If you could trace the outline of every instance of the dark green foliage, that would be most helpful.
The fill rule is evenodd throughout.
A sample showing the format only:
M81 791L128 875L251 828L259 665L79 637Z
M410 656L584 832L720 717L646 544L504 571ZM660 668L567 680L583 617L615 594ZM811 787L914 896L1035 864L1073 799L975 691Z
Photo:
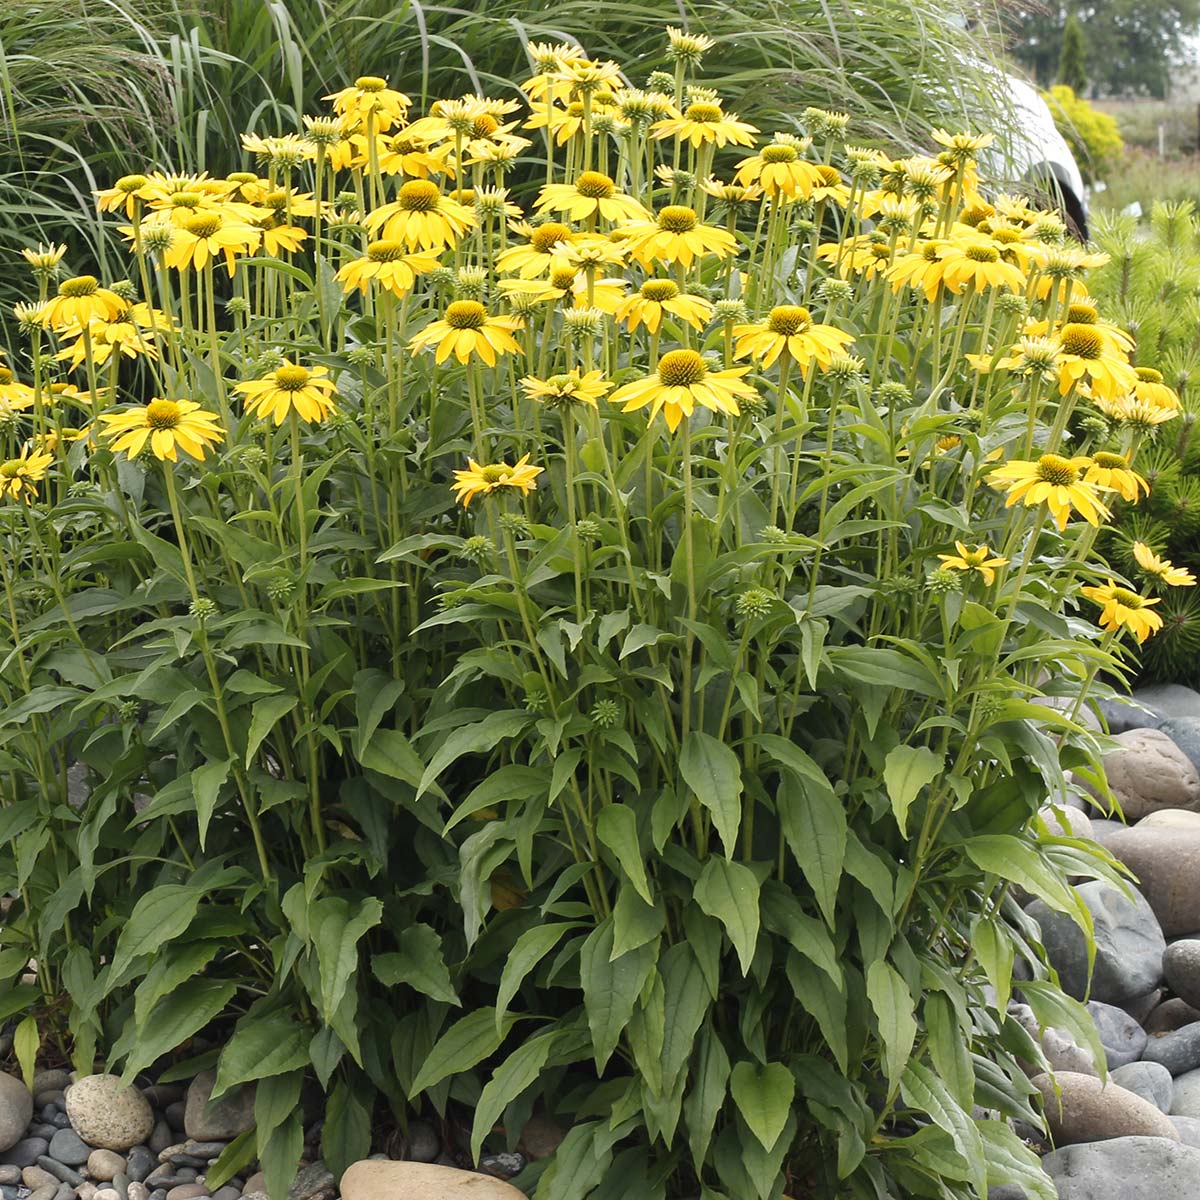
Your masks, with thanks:
M1083 28L1076 13L1072 12L1066 22L1063 32L1062 48L1056 75L1055 83L1069 87L1075 92L1081 94L1087 85L1085 40Z

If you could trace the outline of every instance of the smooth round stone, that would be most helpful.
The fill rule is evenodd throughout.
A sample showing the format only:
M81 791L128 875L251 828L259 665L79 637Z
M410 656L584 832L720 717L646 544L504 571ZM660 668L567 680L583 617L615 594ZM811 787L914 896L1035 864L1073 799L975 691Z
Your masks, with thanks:
M1166 715L1132 696L1129 701L1116 699L1096 701L1096 707L1110 734L1117 735L1134 729L1157 728Z
M1200 772L1200 715L1193 716L1168 717L1159 725L1159 731L1171 738L1171 739Z
M104 1073L82 1078L70 1087L66 1097L67 1112L72 1126L82 1139L93 1147L118 1151L126 1150L146 1140L154 1126L154 1117L149 1104L136 1088L122 1085L118 1077Z
M1151 1036L1174 1031L1194 1022L1200 1022L1200 1011L1178 998L1170 998L1158 1005L1143 1022L1143 1026Z
M73 1129L59 1129L49 1143L48 1155L56 1161L72 1167L79 1167L88 1161L91 1150Z
M1167 983L1176 996L1194 1007L1200 1007L1200 940L1180 940L1168 946L1164 955L1163 966Z
M1139 998L1158 985L1162 977L1162 959L1166 942L1151 906L1134 890L1132 901L1108 883L1093 881L1081 885L1075 890L1093 917L1096 952L1090 996L1107 1004L1120 1005ZM1054 911L1037 899L1026 910L1041 927L1043 945L1065 991L1081 1000L1088 992L1088 952L1083 933L1069 916Z
M1147 1035L1135 1019L1122 1009L1099 1001L1089 1001L1087 1007L1105 1050L1108 1069L1112 1070L1137 1061L1141 1056L1147 1041Z
M157 1164L156 1158L147 1147L138 1145L130 1149L126 1157L126 1172L131 1180L141 1183Z
M61 1180L40 1166L33 1165L22 1169L21 1174L21 1181L29 1190L36 1190L50 1186L57 1187Z
M125 1158L113 1151L105 1149L98 1149L91 1152L87 1159L88 1172L93 1180L108 1182L112 1181L116 1175L126 1172L127 1163Z
M437 1131L428 1121L414 1120L409 1123L407 1136L405 1140L403 1158L408 1161L423 1162L433 1162L440 1152L441 1144Z
M1200 1119L1200 1069L1196 1069L1176 1077L1174 1081L1173 1099L1170 1111L1172 1116L1188 1117Z
M217 1072L210 1070L200 1073L189 1085L185 1101L184 1128L188 1138L198 1141L220 1140L229 1141L254 1127L255 1088L251 1085L235 1088L213 1101L211 1096Z
M1088 815L1079 809L1056 806L1047 806L1038 810L1038 815L1052 835L1080 839L1094 840L1092 822Z
M1149 1038L1142 1056L1145 1061L1161 1063L1175 1077L1200 1068L1200 1022L1195 1022L1172 1032Z
M1041 1091L1048 1126L1057 1146L1129 1136L1163 1137L1178 1141L1178 1135L1167 1116L1145 1099L1111 1082L1107 1086L1094 1076L1059 1071L1054 1077L1043 1074L1030 1081Z
M1200 877L1200 831L1146 826L1141 822L1135 827L1121 830L1106 836L1103 843L1106 850L1130 868L1139 882L1139 889L1158 919L1164 934L1169 937L1188 934L1200 928L1200 889L1196 882Z
M1117 735L1118 748L1104 755L1102 760L1108 785L1126 821L1132 823L1159 809L1177 809L1200 810L1200 772L1184 752L1163 729L1138 729Z
M384 1161L367 1159L352 1164L341 1178L340 1191L342 1200L463 1200L526 1200L525 1195L506 1181L473 1172L432 1164L407 1161Z
M1158 828L1181 829L1195 831L1200 830L1200 812L1171 808L1165 808L1151 813L1138 822L1139 828L1145 828L1154 829Z
M323 1194L332 1192L336 1183L335 1177L323 1161L318 1160L301 1168L297 1173L288 1194L288 1200L310 1200Z
M552 1156L565 1137L565 1130L550 1116L539 1113L531 1117L521 1133L520 1144L527 1156L535 1162Z
M60 1180L60 1182L69 1184L73 1186L78 1186L84 1182L83 1176L73 1168L57 1161L47 1156L41 1156L37 1164Z
M212 1200L239 1200L242 1194L242 1190L235 1186L225 1185L212 1194Z
M1122 1066L1112 1071L1111 1078L1114 1083L1150 1102L1163 1113L1171 1113L1174 1090L1173 1078L1167 1068L1158 1063L1139 1061Z
M4 1165L0 1167L0 1186L16 1186L22 1184L22 1168L12 1165Z
M68 1116L63 1112L55 1111L51 1124L58 1129L65 1129L70 1128L70 1121Z
M8 1074L0 1074L0 1151L8 1151L21 1141L33 1116L33 1096L22 1081Z
M120 1200L118 1192L112 1188L104 1188L98 1190L95 1195L94 1200Z
M54 1200L58 1190L58 1183L35 1189L26 1200Z
M197 1183L186 1183L171 1188L167 1193L167 1200L198 1200L202 1197L207 1197L211 1194L205 1186Z
M1144 1025L1145 1021L1161 1002L1163 994L1162 988L1156 988L1145 995L1128 1002L1121 1007L1140 1024Z
M20 1141L10 1148L3 1156L4 1163L24 1168L35 1165L39 1156L46 1154L48 1147L48 1139L37 1137L29 1137Z
M147 1142L149 1150L156 1156L173 1143L174 1139L170 1126L165 1120L160 1120L155 1124Z
M1183 1144L1173 1126L1174 1138L1129 1136L1088 1144L1072 1145L1055 1151L1042 1159L1042 1167L1053 1182L1060 1200L1196 1200L1196 1182L1200 1177L1200 1150Z
M1200 717L1200 693L1189 687L1177 684L1157 684L1143 687L1134 691L1130 699L1146 708L1152 710L1163 718Z
M131 1181L128 1187L127 1192L128 1200L149 1200L150 1190L141 1181Z
M71 1074L67 1069L58 1068L44 1070L36 1072L33 1079L33 1092L38 1095L47 1092L57 1091L63 1092L71 1082Z
M1172 1116L1171 1120L1179 1133L1181 1141L1186 1145L1200 1148L1200 1119L1180 1116Z

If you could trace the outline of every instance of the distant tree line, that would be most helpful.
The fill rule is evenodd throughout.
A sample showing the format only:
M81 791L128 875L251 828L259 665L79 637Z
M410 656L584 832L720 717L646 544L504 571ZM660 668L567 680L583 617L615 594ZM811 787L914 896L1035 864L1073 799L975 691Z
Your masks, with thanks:
M1189 40L1200 34L1200 0L1040 0L1036 3L1014 0L1004 6L1005 39L1008 50L1044 87L1063 82L1078 92L1088 85L1098 94L1166 96L1169 92L1172 67L1181 57Z

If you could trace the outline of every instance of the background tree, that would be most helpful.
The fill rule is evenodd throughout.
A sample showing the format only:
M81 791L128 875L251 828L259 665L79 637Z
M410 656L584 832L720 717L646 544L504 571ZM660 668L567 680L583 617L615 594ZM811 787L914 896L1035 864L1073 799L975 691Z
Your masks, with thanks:
M1093 86L1104 94L1146 94L1162 98L1169 90L1171 65L1181 57L1188 39L1200 29L1200 0L1093 0L1070 4L1055 0L1034 4L1026 0L1010 0L1002 9L1005 40L1009 53L1045 87L1054 81L1062 55L1069 16L1074 16L1087 30L1087 46Z
M1062 49L1059 61L1056 83L1070 88L1077 94L1082 94L1087 84L1085 40L1083 28L1076 14L1072 12L1068 18L1063 31Z

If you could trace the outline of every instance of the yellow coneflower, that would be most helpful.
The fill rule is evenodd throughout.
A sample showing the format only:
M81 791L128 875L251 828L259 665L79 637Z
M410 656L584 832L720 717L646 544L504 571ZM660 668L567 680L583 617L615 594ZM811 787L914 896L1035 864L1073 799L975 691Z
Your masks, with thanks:
M1061 350L1059 358L1059 385L1061 394L1065 395L1077 382L1087 379L1093 397L1114 398L1132 392L1137 384L1136 372L1124 360L1108 351L1104 337L1099 331L1087 324L1068 323L1058 331L1057 337Z
M372 235L386 240L403 242L410 250L439 250L455 245L463 234L477 223L474 214L462 204L442 194L438 186L428 179L415 179L402 184L396 201L384 205L368 215L365 223Z
M795 146L784 143L774 143L761 148L757 154L738 161L735 180L739 185L760 187L765 194L772 197L779 196L807 198L812 195L813 188L824 182L819 168L803 159Z
M241 382L233 389L246 396L246 410L265 420L273 419L277 427L294 411L300 419L308 423L322 422L336 410L335 398L336 386L328 376L328 368L321 366L309 368L285 360L280 366L261 379Z
M531 376L520 379L520 385L527 396L551 406L584 403L594 408L598 407L598 402L613 386L598 369L583 373L576 368L565 373L552 376L544 380Z
M694 34L668 24L666 31L668 38L668 52L670 57L694 67L699 64L702 58L716 43L711 37L703 34Z
M118 179L112 187L94 192L97 200L97 207L100 212L116 212L124 209L126 216L132 219L135 214L138 202L148 200L152 194L150 190L148 177L143 174L129 174Z
M993 470L988 476L988 482L995 486L1007 486L1006 508L1022 502L1028 508L1045 502L1060 531L1066 528L1073 510L1094 526L1110 515L1096 486L1084 481L1083 474L1092 461L1085 457L1068 458L1055 454L1046 454L1035 460L1012 460Z
M1101 395L1094 395L1090 398L1098 408L1117 423L1134 429L1148 431L1179 416L1179 411L1163 407L1152 401L1138 398L1135 394L1130 393L1122 396L1108 397Z
M386 79L375 76L361 76L355 80L354 84L324 98L332 103L335 112L340 116L366 123L368 116L372 116L376 130L382 132L403 121L412 101L407 95L389 88Z
M65 244L44 246L40 241L35 250L23 248L21 253L33 270L36 276L50 278L56 273L67 248Z
M824 164L819 164L815 167L818 177L813 183L808 197L815 202L830 201L844 208L849 204L850 192L837 168Z
M8 411L21 411L33 405L35 398L35 393L33 388L16 379L12 370L6 366L0 363L0 400L6 407Z
M410 340L409 347L414 354L428 346L436 344L435 361L440 364L453 353L459 362L465 363L475 354L490 366L494 366L498 355L521 352L521 348L511 335L523 325L519 318L506 316L491 317L482 303L471 300L459 300L450 304L441 319L432 322Z
M45 476L47 470L54 460L52 454L34 451L28 446L22 449L20 456L0 463L0 497L7 497L13 499L21 499L30 504L37 495L37 485Z
M68 361L73 370L86 363L89 344L93 362L98 365L105 364L114 354L131 359L144 355L153 359L160 355L155 342L156 337L173 327L167 315L144 304L136 304L112 321L93 320L85 327L77 326L61 329L59 337L76 339L72 344L63 348L56 356L60 361ZM86 327L87 337L83 336Z
M738 120L737 114L725 114L719 101L703 101L689 104L680 116L657 121L650 126L652 136L657 139L677 137L697 148L706 143L713 144L719 148L729 144L753 147L758 128Z
M1069 305L1061 325L1076 324L1089 326L1099 332L1104 342L1105 350L1110 354L1117 357L1126 357L1133 351L1135 344L1133 339L1128 333L1112 323L1101 319L1095 306L1084 301L1077 301Z
M377 240L368 244L366 254L345 264L335 275L347 292L356 288L363 293L374 283L400 297L408 293L417 277L436 269L439 264L438 258L432 253L409 253L401 241Z
M600 278L589 281L586 273L568 262L551 272L549 279L515 279L499 281L498 288L507 296L518 295L528 297L534 302L552 302L571 296L575 308L592 307L610 315L616 312L623 299L627 284L625 280Z
M57 327L78 325L84 326L96 318L110 322L126 308L126 303L116 293L100 286L94 276L85 275L64 280L59 286L57 296L47 301L41 308L41 321L44 326Z
M975 135L964 133L952 134L940 128L935 128L932 132L933 140L948 150L955 160L964 163L970 160L981 151L991 145L995 136L990 133Z
M1019 267L1004 261L995 247L981 241L971 241L963 243L952 242L947 244L942 254L941 269L944 282L950 291L960 294L969 284L976 291L984 291L993 287L1007 287L1015 292L1023 291L1026 277Z
M979 573L986 586L991 586L995 578L995 568L1007 565L1009 560L1005 558L992 556L992 552L986 544L977 546L974 550L969 549L962 541L955 541L956 555L938 554L944 569Z
M615 313L617 320L626 323L630 332L635 332L640 324L644 324L650 334L659 332L664 312L679 318L700 331L711 319L713 307L711 302L701 297L683 293L675 281L660 279L650 279L645 282L637 292L622 301Z
M556 145L564 145L583 131L585 110L582 101L572 101L564 107L552 106L548 108L538 108L524 123L524 128L532 130L549 127Z
M402 174L410 178L421 179L436 175L453 174L453 166L448 161L453 152L450 144L431 148L426 140L412 135L411 130L407 129L379 139L377 161L380 172L385 175ZM365 159L367 153L366 136L353 138Z
M634 198L618 191L614 182L609 176L595 171L585 171L571 184L548 184L542 187L535 207L538 212L553 211L565 213L570 220L579 221L597 216L608 221L636 221L648 218L647 210Z
M1147 598L1117 584L1110 578L1107 584L1081 588L1081 594L1103 607L1098 622L1102 628L1115 632L1123 627L1129 628L1141 645L1148 637L1162 628L1163 620L1160 614L1151 611L1151 607L1161 602L1156 598Z
M1195 575L1183 568L1174 566L1171 562L1156 555L1146 543L1139 541L1134 541L1132 549L1136 563L1146 576L1167 586L1195 586L1197 581Z
M610 398L613 403L623 403L626 413L651 404L650 420L662 411L669 430L674 431L685 417L690 417L698 404L720 414L735 416L740 414L738 397L756 397L757 391L742 378L749 368L711 371L703 356L692 350L672 350L662 356L654 374L620 387Z
M737 357L753 356L765 367L772 365L785 350L806 375L812 362L816 362L820 369L825 370L835 356L842 355L855 340L853 336L831 325L814 323L808 309L801 306L785 305L772 308L765 323L736 325L733 330Z
M1151 402L1170 412L1178 412L1182 407L1182 403L1177 392L1165 383L1160 372L1152 368L1139 366L1134 368L1137 380L1134 386L1134 394L1140 400Z
M508 248L496 258L496 269L502 272L517 272L522 278L530 279L545 275L565 261L563 249L575 236L569 226L558 222L547 222L535 228L527 226L527 242Z
M511 488L527 495L537 488L537 476L543 472L544 468L528 464L530 455L526 454L516 464L510 465L503 463L482 465L469 457L467 469L454 470L455 481L452 486L455 497L466 509L475 496L490 494L502 488Z
M1136 504L1140 494L1149 495L1149 486L1144 477L1132 470L1128 457L1124 455L1101 451L1093 454L1084 474L1084 481L1115 492L1128 502Z
M114 453L123 453L135 459L149 441L151 451L161 461L177 461L177 451L181 450L197 460L203 460L209 448L223 441L226 433L220 427L218 414L201 409L197 402L154 398L146 406L138 406L117 414L101 414L100 419L105 425L104 436L116 438L111 447Z
M668 205L659 212L655 221L647 221L624 227L620 232L627 238L631 254L644 267L654 262L677 263L688 269L696 258L711 254L723 258L735 253L737 249L736 238L725 229L700 223L694 209L683 205Z
M262 239L262 231L239 221L228 221L217 211L206 211L191 215L182 222L164 255L166 265L180 271L188 267L201 271L209 261L223 255L228 273L231 277L235 274L237 256L256 250Z
M885 269L884 275L891 282L894 293L906 286L923 291L927 300L932 302L942 288L950 247L947 242L939 240L928 240L911 252L903 255Z

